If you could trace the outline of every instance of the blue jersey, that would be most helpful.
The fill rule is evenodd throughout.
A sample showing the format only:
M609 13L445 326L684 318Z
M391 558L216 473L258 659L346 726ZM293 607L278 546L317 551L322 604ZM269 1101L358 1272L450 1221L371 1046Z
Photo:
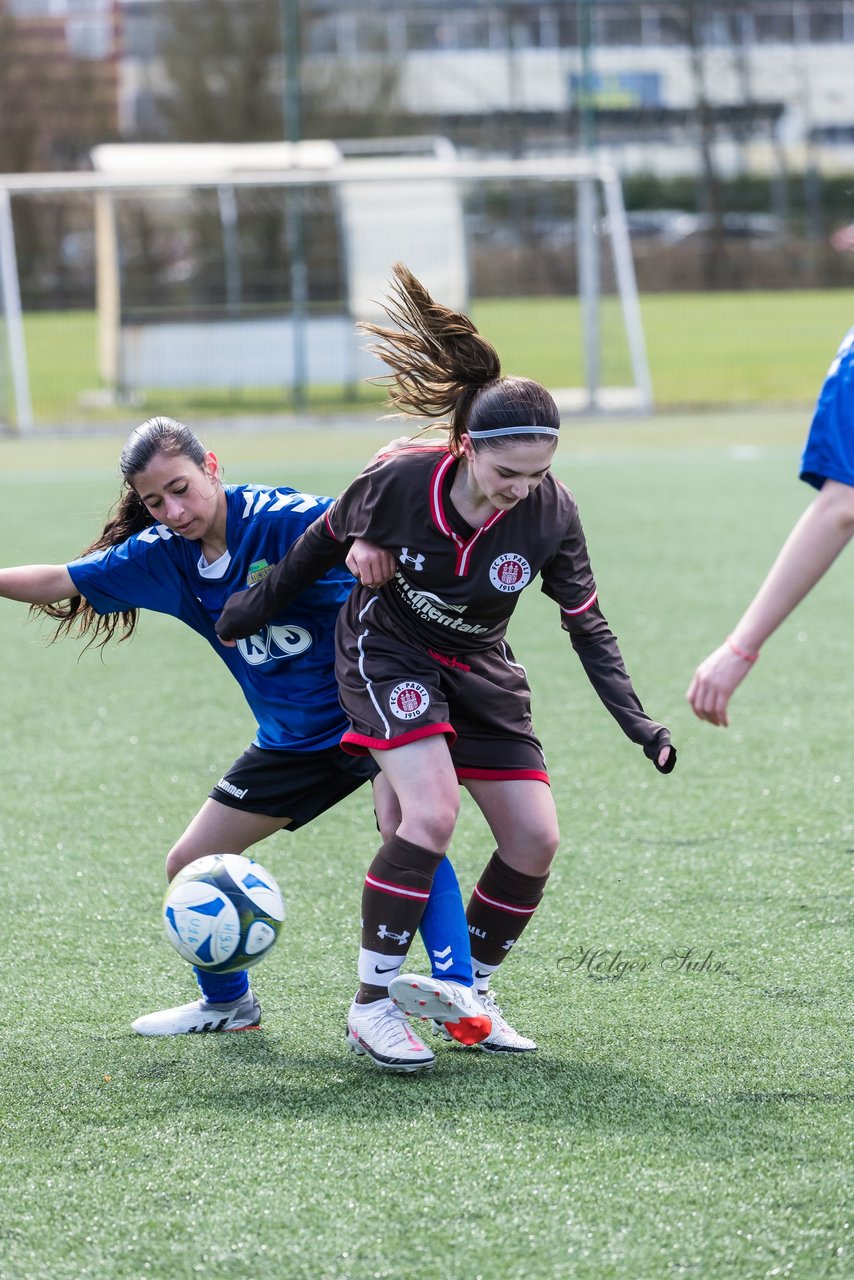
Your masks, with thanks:
M854 486L854 328L845 337L828 371L820 392L807 441L801 459L800 478L819 489L827 478Z
M354 582L344 566L330 571L259 632L231 649L220 642L213 627L228 596L260 580L332 500L281 487L227 485L226 554L210 566L201 559L199 543L178 536L161 524L151 526L117 546L82 557L66 566L77 589L100 615L136 608L148 609L176 617L204 637L236 678L258 723L255 745L272 750L315 751L337 745L348 724L340 707L334 672L334 634L337 615Z

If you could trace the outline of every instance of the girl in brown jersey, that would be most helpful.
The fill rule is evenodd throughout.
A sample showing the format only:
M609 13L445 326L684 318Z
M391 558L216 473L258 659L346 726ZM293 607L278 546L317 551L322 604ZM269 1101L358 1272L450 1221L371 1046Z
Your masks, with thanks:
M505 640L506 627L521 592L539 573L543 591L557 602L564 627L597 693L621 727L663 774L673 769L676 757L667 729L649 720L634 692L613 634L601 613L576 503L550 471L560 426L557 407L546 389L528 378L502 377L498 355L466 316L437 304L410 271L398 263L387 312L394 326L362 325L379 340L374 350L389 365L390 402L404 414L448 421L447 443L404 447L375 458L261 583L229 599L216 629L226 642L251 634L332 564L346 558L353 539L362 538L393 551L397 568L391 580L368 568L338 615L336 672L342 704L351 722L342 747L374 756L400 801L401 825L377 852L365 878L358 992L348 1018L348 1043L386 1069L411 1071L432 1065L433 1056L394 1010L431 1018L451 1029L477 1011L440 982L400 972L436 872L450 843L459 811L459 784L466 786L491 828L497 846L478 880L467 908L477 995L493 1026L481 1047L492 1052L525 1052L537 1046L509 1026L489 989L490 980L539 905L560 836L541 744L532 730L528 681Z

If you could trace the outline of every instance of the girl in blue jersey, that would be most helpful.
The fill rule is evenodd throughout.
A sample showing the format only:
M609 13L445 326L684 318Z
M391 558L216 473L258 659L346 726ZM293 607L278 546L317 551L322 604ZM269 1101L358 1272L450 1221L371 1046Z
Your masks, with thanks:
M217 459L184 424L159 416L133 431L119 457L124 490L103 531L83 555L67 564L23 566L0 570L0 596L28 603L57 622L54 638L73 633L98 646L132 635L140 608L174 616L207 640L237 680L259 726L254 741L218 782L166 858L168 879L194 859L216 852L240 853L281 829L297 830L372 778L378 827L393 834L400 819L396 797L371 763L345 754L338 745L347 723L339 704L334 671L334 634L337 615L354 582L343 565L326 574L290 609L232 649L217 643L215 625L224 602L235 591L260 580L331 501L285 487L223 484ZM202 1000L138 1018L132 1026L143 1036L257 1028L261 1012L245 971L223 976L196 970ZM469 1011L454 1004L456 988L466 994L472 982L468 938L460 891L450 870L433 894L423 935L429 954L442 955L442 977L454 1019ZM347 563L363 581L382 581L391 571L385 552L362 542ZM482 1020L460 1027L459 1038L489 1033L489 1023ZM389 1023L404 1019L389 1001Z

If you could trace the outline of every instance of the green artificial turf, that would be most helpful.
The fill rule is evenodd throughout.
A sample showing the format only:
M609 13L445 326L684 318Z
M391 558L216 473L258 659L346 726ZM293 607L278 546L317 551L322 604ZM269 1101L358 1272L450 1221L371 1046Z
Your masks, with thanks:
M249 1275L287 1280L477 1280L752 1280L761 1277L844 1280L851 1275L852 1029L851 807L852 561L843 559L774 639L734 702L727 732L694 721L683 696L694 666L731 627L810 493L796 481L798 422L784 418L685 422L582 427L562 443L556 466L579 498L603 603L647 711L671 726L680 764L662 778L598 706L550 604L533 588L523 598L509 636L533 683L535 719L546 749L564 837L545 902L495 984L509 1017L540 1044L537 1054L507 1060L439 1044L435 1071L421 1078L386 1077L345 1050L342 1023L354 989L360 881L377 842L367 793L358 794L308 828L257 849L282 884L289 910L281 941L252 978L265 1008L261 1033L144 1041L129 1030L136 1014L193 997L192 977L159 930L163 855L253 728L236 686L200 639L171 620L146 615L134 640L99 657L67 641L49 649L23 606L0 600L0 758L3 762L0 846L4 869L0 1261L2 1280L188 1280ZM34 447L0 445L0 541L4 563L66 560L90 540L114 494L115 439ZM278 480L334 493L373 447L373 435L341 433L329 445L290 432L222 441L229 480ZM451 854L467 891L492 848L480 818L466 800Z

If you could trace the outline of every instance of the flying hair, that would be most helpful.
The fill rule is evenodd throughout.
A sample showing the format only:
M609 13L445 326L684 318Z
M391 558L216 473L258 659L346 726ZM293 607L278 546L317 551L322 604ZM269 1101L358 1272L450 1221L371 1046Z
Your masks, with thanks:
M404 264L396 263L393 268L394 282L383 308L396 329L363 321L358 327L381 340L369 349L390 368L391 373L372 380L387 387L390 406L407 416L432 418L457 418L479 389L500 377L501 367L497 351L479 332L468 317L435 301L424 286Z
M393 264L393 281L384 309L394 327L361 321L358 328L380 340L368 348L388 366L390 373L370 380L387 388L389 406L404 416L446 420L451 452L460 453L462 433L476 429L524 427L544 426L544 436L553 438L560 422L557 407L547 390L529 379L502 376L498 352L466 315L436 302L426 288L402 262ZM506 436L478 439L477 448L500 448L506 445Z

